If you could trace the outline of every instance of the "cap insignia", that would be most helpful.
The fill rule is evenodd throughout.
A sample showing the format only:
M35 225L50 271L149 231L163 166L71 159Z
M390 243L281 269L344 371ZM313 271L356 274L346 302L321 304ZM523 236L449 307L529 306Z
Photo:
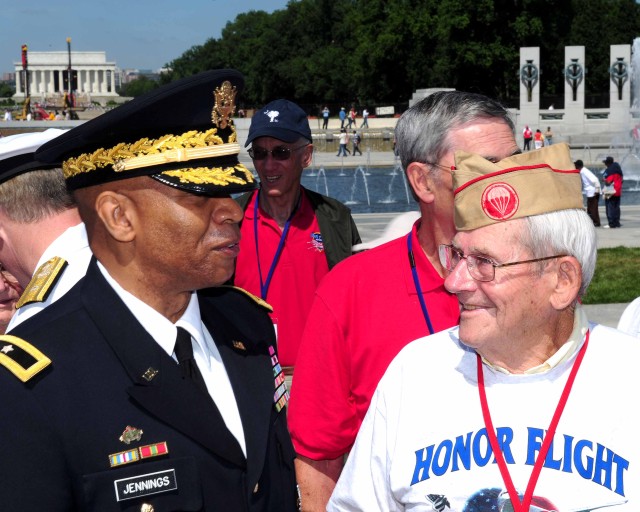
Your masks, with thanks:
M484 191L481 198L482 204L482 208L485 214L492 219L502 221L507 220L513 216L517 211L519 206L519 198L517 193L511 185L503 182L490 184Z
M214 125L224 128L228 125L231 117L235 110L235 98L238 90L229 81L225 81L213 91L215 102L212 112L212 121Z

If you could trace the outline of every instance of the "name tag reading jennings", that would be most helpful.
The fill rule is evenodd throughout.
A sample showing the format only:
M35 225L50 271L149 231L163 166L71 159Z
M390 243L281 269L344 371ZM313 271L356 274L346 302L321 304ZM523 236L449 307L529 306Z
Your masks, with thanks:
M116 496L118 502L131 499L169 491L177 489L177 482L175 473L175 469L162 471L118 480L114 481Z

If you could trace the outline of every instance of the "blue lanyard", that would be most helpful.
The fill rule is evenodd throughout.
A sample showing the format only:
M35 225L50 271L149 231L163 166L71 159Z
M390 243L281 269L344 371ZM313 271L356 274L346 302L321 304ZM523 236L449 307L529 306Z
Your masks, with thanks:
M260 282L261 296L262 300L266 300L269 286L284 246L285 242L291 223L292 219L296 212L300 204L302 192L294 208L286 222L277 248L268 273L266 282L263 281L260 260L260 255L258 241L258 209L259 195L260 191L258 189L254 203L254 234L256 249L256 253L258 268Z
M409 261L412 273L414 283L422 311L430 334L434 334L434 330L432 326L420 284L417 272L415 260L412 248L412 232L410 232L407 237L407 245Z

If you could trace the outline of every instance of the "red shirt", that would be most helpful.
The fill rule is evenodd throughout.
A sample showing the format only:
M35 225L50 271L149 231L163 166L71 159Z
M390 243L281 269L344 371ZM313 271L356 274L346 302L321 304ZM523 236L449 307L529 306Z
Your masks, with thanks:
M293 218L281 253L268 288L265 299L273 308L272 318L276 327L279 360L282 366L294 366L305 322L312 303L315 290L320 281L329 270L318 224L311 205L303 192L300 205ZM257 261L256 244L254 233L254 208L256 193L255 191L248 203L241 229L240 252L237 259L234 284L256 295L261 297L261 287ZM265 284L283 232L276 222L259 207L258 212L258 242L262 280Z
M622 191L623 179L621 175L616 173L610 175L604 180L606 184L613 184L615 192L614 196L620 197Z
M333 459L348 452L355 439L378 382L389 364L402 348L411 341L429 334L409 265L406 235L379 247L351 257L335 266L318 288L303 336L291 393L288 416L289 429L297 452L312 459ZM420 248L415 225L412 232L414 253L420 283L435 333L458 324L459 306L456 297L444 290L444 279L440 277ZM437 361L425 361L425 369Z

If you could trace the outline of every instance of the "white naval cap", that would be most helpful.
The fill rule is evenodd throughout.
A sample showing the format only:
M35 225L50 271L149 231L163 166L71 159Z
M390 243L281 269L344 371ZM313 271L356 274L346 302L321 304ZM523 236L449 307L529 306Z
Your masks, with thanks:
M51 128L44 131L23 133L7 136L0 138L0 184L22 173L37 169L46 169L54 167L59 167L60 163L44 163L35 159L34 154L37 149L43 144L68 131L61 129Z

